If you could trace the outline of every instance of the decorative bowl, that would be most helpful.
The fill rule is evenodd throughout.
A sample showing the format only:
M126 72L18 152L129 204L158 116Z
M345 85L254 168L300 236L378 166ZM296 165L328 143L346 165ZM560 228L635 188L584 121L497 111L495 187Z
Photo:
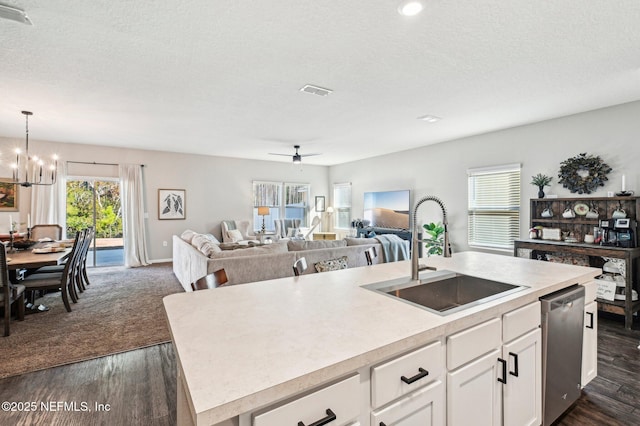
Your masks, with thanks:
M37 241L31 240L18 240L13 242L13 247L17 249L27 249L31 247L35 244L37 243Z

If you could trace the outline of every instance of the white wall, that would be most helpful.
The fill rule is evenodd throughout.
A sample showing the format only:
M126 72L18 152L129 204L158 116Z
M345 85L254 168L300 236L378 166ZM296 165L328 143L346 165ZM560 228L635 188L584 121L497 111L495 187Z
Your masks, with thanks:
M252 219L252 180L263 180L309 183L311 187L310 201L313 205L315 195L328 196L328 167L305 165L301 168L288 163L237 159L221 157L105 147L99 146L46 142L29 139L31 153L44 152L57 152L63 161L80 161L110 163L124 163L145 164L144 173L146 196L145 203L149 217L147 224L149 249L151 260L171 259L171 236L189 228L201 232L211 232L220 239L220 221L228 219ZM180 189L186 189L186 220L158 220L157 203L158 189ZM12 214L14 221L26 222L26 217L29 210L31 189L20 188L19 213L0 212L0 233L8 232L9 224L8 215ZM16 146L24 147L24 140L0 137L0 152L7 152ZM1 176L8 177L12 174L6 169L0 169ZM169 246L163 247L163 241L167 241Z
M544 190L548 194L556 194L560 197L578 197L557 183L560 162L583 152L599 156L613 168L607 185L590 196L606 196L608 191L621 191L621 174L626 174L627 187L640 196L640 101L533 124L447 142L393 154L330 167L330 183L352 182L353 217L363 217L363 192L370 191L408 189L412 190L412 202L426 195L439 196L446 204L454 252L467 250L467 169L472 168L514 163L522 163L521 237L528 236L529 212L529 199L537 197L537 187L530 185L531 177L540 172L554 177L552 185ZM420 209L419 218L422 223L441 220L441 214L435 203L424 203Z
M328 206L332 205L331 183L353 182L353 217L362 217L363 192L405 189L412 190L412 201L426 195L440 196L447 206L453 247L455 251L469 250L466 234L467 186L466 170L470 168L513 163L522 163L522 197L521 236L527 235L529 219L528 199L537 196L537 188L529 183L532 175L542 173L554 176L554 183L544 192L562 197L577 196L557 184L557 172L561 161L583 152L600 156L613 168L608 185L592 195L605 197L608 191L620 191L621 174L626 175L628 189L640 191L640 152L638 141L640 137L640 101L538 123L428 146L422 148L330 167L304 165L301 171L290 164L185 154L46 142L30 140L32 151L58 152L63 160L145 164L146 203L149 214L148 225L151 259L167 259L171 257L171 235L188 228L203 232L210 231L219 236L219 221L226 219L251 219L251 183L254 179L311 183L311 203L317 195L326 195ZM178 221L158 221L157 216L157 192L158 188L183 188L187 190L187 219ZM435 204L424 203L418 216L423 222L440 221L440 213ZM30 190L21 188L20 213L11 213L25 223L29 207ZM0 138L0 151L5 152L11 147L24 144L22 139ZM8 231L8 213L0 213L0 232ZM11 176L9 171L0 169L1 176ZM162 241L168 241L168 247L162 247Z

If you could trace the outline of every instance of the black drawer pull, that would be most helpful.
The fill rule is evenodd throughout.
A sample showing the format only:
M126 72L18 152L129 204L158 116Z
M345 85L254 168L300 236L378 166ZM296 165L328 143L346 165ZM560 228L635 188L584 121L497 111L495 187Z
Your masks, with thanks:
M315 422L309 425L310 426L322 426L327 424L335 420L336 420L336 416L334 412L330 409L326 410L327 417L326 417ZM305 426L305 425L302 421L298 421L298 426Z
M586 328L594 329L594 313L592 312L586 312L590 317L590 325L587 325Z
M426 370L422 368L418 368L419 373L416 375L412 377L408 378L405 376L401 376L401 380L407 384L411 384L418 380L427 376L428 376L429 372Z
M515 367L513 372L510 371L509 374L514 375L512 376L518 377L519 372L518 363L518 354L510 352L508 354L514 358L514 367Z
M498 377L497 380L502 383L505 384L507 383L507 363L504 359L498 358L498 360L501 364L502 362L502 378Z

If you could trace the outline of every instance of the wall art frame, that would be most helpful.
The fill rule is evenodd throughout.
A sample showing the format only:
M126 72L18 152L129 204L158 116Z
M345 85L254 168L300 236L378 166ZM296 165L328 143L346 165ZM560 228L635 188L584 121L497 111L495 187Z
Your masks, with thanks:
M0 212L17 212L19 204L18 205L19 197L19 189L18 184L8 183L0 183ZM10 178L3 178L8 180Z
M186 189L158 189L158 220L182 220L186 219Z

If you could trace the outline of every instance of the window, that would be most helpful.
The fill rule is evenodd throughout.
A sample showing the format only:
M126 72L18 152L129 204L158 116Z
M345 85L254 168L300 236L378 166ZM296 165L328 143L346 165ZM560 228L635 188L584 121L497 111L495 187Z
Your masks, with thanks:
M490 248L505 249L513 248L513 240L519 237L520 217L520 178L521 172L519 164L473 169L468 170L468 241L470 246L477 246Z
M341 183L333 185L334 228L338 229L349 229L351 220L351 183Z
M291 219L301 219L302 225L307 224L308 218L308 200L310 188L309 184L255 181L253 183L253 221L255 230L259 230L262 227L263 217L258 215L258 207L263 206L269 207L269 215L264 217L265 229L271 231L275 230L274 220L282 218Z

